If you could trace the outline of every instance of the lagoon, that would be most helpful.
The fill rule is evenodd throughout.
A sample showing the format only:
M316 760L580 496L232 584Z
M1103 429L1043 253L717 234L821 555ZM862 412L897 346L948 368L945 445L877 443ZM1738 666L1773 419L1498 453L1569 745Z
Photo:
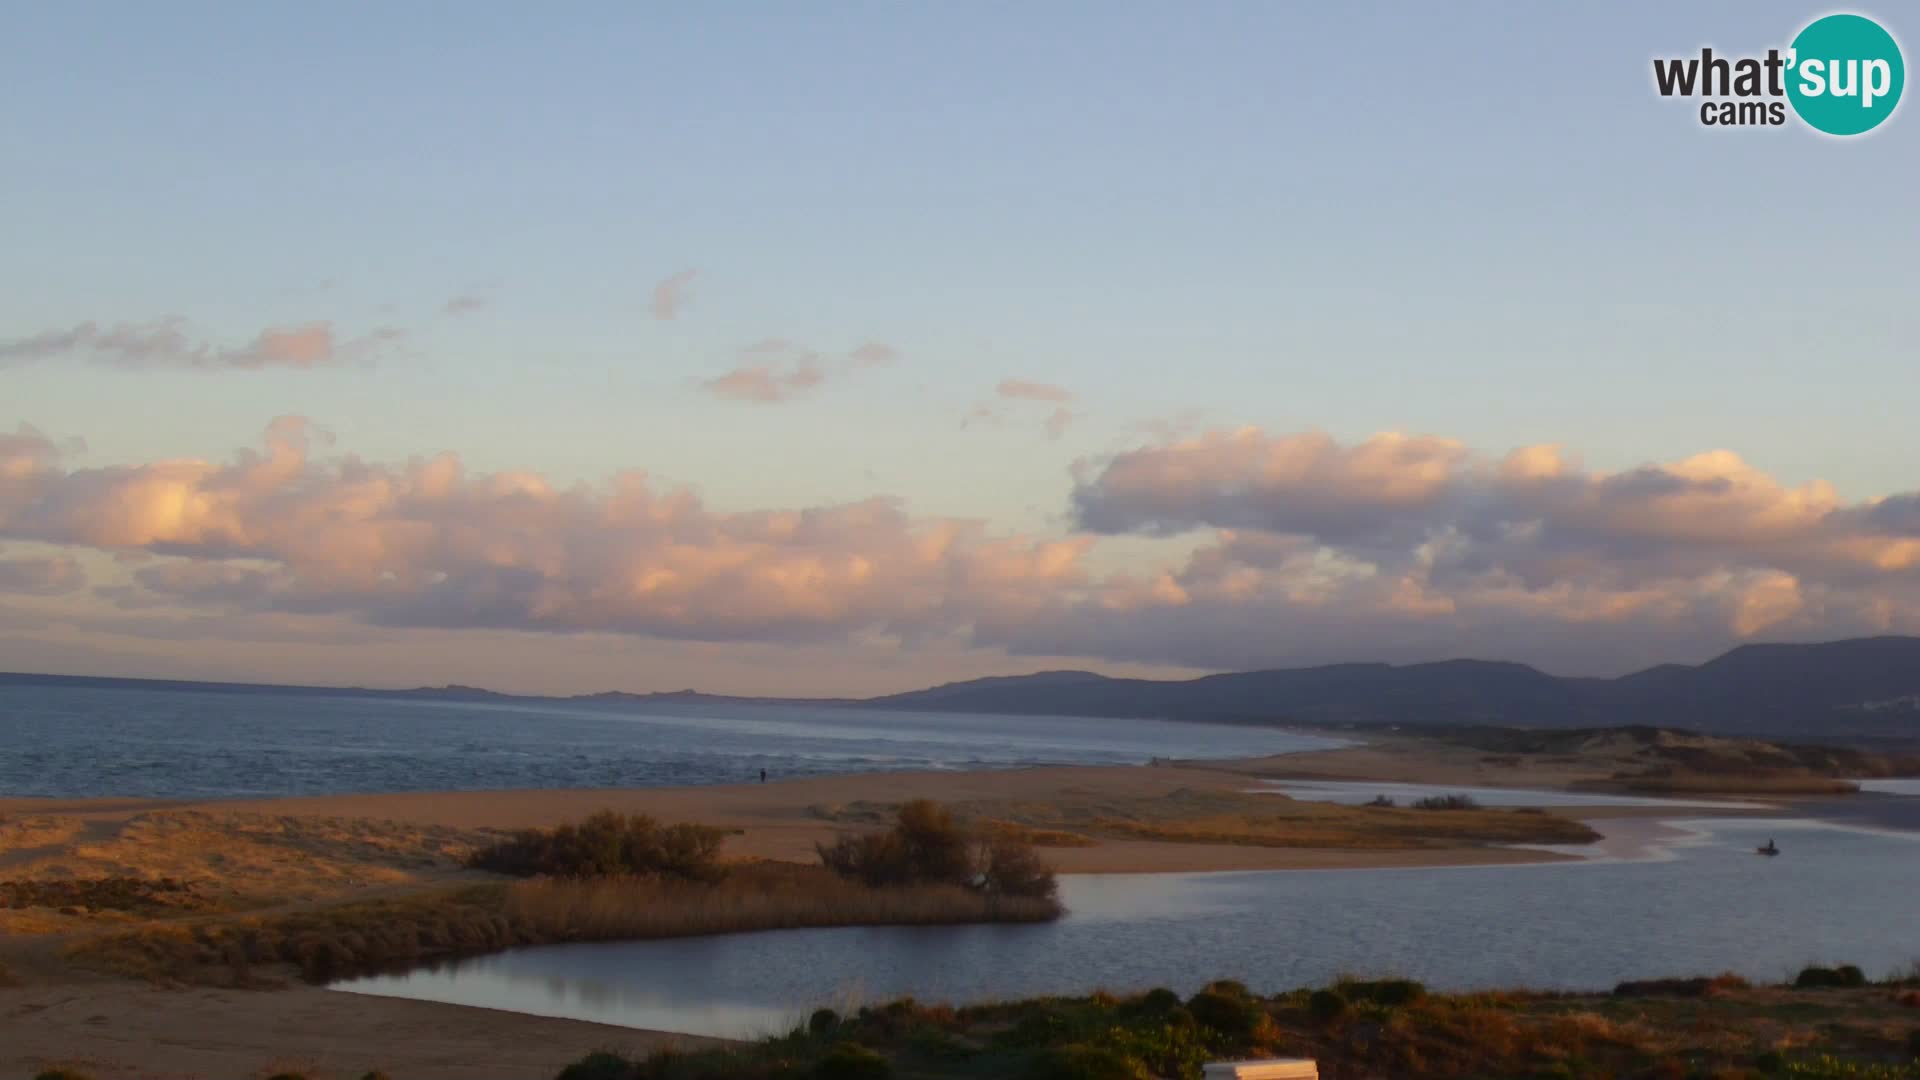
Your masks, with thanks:
M1062 879L1070 915L1055 924L795 930L665 941L528 948L431 970L356 980L335 988L665 1030L742 1037L784 1029L814 1009L906 997L951 1003L1167 986L1185 994L1216 978L1236 978L1265 993L1326 982L1342 974L1405 975L1447 990L1511 986L1591 990L1629 979L1732 971L1759 980L1781 980L1808 963L1856 963L1877 976L1920 960L1920 834L1795 818L1675 820L1661 845L1643 856L1516 866L1167 875L1098 875ZM1777 859L1757 858L1752 850L1772 836L1786 852Z

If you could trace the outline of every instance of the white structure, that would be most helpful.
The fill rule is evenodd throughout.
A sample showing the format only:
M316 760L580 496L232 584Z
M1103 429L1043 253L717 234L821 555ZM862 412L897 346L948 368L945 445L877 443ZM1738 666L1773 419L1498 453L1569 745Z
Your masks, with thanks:
M1317 1064L1313 1059L1266 1059L1245 1061L1207 1063L1203 1068L1203 1080L1318 1080Z

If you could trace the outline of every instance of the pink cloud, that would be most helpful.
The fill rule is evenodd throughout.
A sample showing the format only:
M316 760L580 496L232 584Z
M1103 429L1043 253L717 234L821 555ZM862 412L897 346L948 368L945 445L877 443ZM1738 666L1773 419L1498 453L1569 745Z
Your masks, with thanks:
M292 416L274 422L260 447L223 462L176 458L98 468L72 467L51 439L30 427L0 438L0 538L147 556L115 567L95 592L123 608L345 620L369 626L621 634L704 641L810 644L885 639L905 648L969 646L1042 656L1223 668L1374 658L1513 657L1582 671L1707 652L1742 639L1920 632L1920 494L1845 503L1824 484L1786 485L1727 453L1611 473L1591 471L1557 447L1486 456L1445 438L1391 434L1344 445L1320 433L1211 432L1149 445L1084 468L1074 494L1082 526L1101 532L1196 532L1190 547L1104 573L1089 568L1096 535L1000 535L979 521L911 515L893 499L727 513L633 470L599 485L562 487L531 471L471 474L453 453L396 464L317 456L325 435ZM16 591L53 589L73 580L45 560L8 571Z

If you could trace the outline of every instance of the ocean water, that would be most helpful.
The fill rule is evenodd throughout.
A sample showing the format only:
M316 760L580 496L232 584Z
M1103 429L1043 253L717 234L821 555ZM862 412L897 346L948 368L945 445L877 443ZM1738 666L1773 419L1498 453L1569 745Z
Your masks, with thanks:
M1062 878L1069 915L1055 924L1032 926L884 927L796 930L666 941L528 948L430 970L339 983L344 991L416 998L657 1029L742 1037L786 1029L817 1006L840 1008L910 995L924 1002L963 1002L1166 986L1185 994L1216 978L1236 978L1265 993L1325 983L1343 974L1406 975L1445 989L1512 987L1603 989L1623 980L1733 971L1757 980L1780 981L1807 964L1856 963L1875 976L1905 970L1920 957L1920 835L1805 820L1712 819L1672 822L1667 841L1637 857L1519 866L1167 875L1093 875ZM1772 837L1784 851L1778 858L1758 858L1752 849Z
M1269 728L1130 720L914 713L853 708L697 705L644 707L632 703L474 702L336 695L252 693L0 685L0 796L258 797L356 792L660 786L742 782L765 770L774 777L918 769L975 769L1040 764L1132 764L1159 757L1232 758L1338 745L1336 741Z

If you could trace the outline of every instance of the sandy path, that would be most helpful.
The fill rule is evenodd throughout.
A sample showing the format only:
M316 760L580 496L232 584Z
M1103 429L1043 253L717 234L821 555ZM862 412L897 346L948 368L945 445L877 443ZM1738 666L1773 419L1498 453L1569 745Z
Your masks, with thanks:
M457 1006L338 993L302 986L276 991L243 991L197 988L170 990L117 982L90 983L0 990L0 1076L25 1078L56 1064L75 1065L99 1080L114 1078L228 1080L294 1069L313 1080L355 1080L376 1067L404 1080L542 1080L596 1048L644 1053L669 1045L706 1046L715 1040Z

